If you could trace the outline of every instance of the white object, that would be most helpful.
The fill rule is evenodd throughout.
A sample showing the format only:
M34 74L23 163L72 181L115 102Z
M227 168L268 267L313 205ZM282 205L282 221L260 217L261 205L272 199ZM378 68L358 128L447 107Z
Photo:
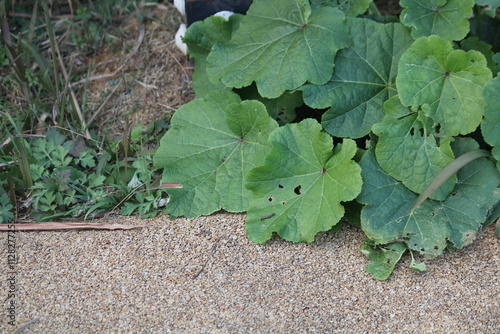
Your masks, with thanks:
M228 21L230 16L234 14L234 12L225 10L223 11L221 11L214 14L214 16L217 16L222 17L226 20L224 21Z
M185 24L183 22L176 33L175 38L175 43L178 48L186 55L188 54L188 49L187 45L183 42L182 38L183 38L186 32L187 28Z
M186 15L185 8L185 4L186 0L174 0L174 5L177 9L183 16Z

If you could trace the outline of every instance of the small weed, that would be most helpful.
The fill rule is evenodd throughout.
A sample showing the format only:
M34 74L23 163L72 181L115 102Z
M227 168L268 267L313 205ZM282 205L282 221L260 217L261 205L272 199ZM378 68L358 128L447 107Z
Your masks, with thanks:
M74 217L93 218L104 212L119 210L124 216L136 213L150 217L163 210L166 195L164 190L158 188L160 175L152 166L152 157L157 142L169 125L158 120L146 129L141 126L125 131L121 138L98 135L90 126L95 115L86 115L87 83L78 92L70 83L82 79L73 61L68 61L74 53L95 54L104 46L108 47L122 40L121 24L125 18L133 16L140 23L145 15L137 0L117 0L101 2L68 1L65 6L48 5L47 0L31 2L16 2L14 8L0 5L0 17L6 17L2 29L0 52L0 73L0 133L4 134L0 140L0 223L7 223L22 212L39 221L44 221Z

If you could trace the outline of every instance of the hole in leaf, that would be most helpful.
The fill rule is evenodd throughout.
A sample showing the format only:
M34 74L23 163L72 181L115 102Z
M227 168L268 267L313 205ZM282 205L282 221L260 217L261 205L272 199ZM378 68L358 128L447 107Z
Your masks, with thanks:
M387 259L386 263L387 265L391 264L391 260L389 259Z
M458 193L456 192L451 192L450 195L452 196L454 196Z
M440 248L437 246L438 245L434 246L434 250L438 250Z
M244 141L244 137L240 137L239 140L239 142L243 142Z
M285 205L286 203L287 202L283 201L282 200L281 205Z
M278 188L283 189L284 187L281 183L280 185L279 183Z
M301 186L299 184L298 186L294 188L294 190L295 194L300 195L301 195L301 191L299 190L301 190Z
M220 160L223 162L227 161L226 160L226 158L224 157Z
M273 202L274 200L274 199L271 195L268 199L269 202Z

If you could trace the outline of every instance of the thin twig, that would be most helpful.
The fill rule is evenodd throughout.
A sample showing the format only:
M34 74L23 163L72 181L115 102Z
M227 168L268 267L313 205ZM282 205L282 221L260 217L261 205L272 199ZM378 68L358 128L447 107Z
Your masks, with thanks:
M22 332L25 328L33 323L44 319L41 317L36 317L24 323L15 330L12 334L18 334Z
M86 139L90 139L91 137L89 130L84 117L80 108L76 95L69 84L69 77L67 72L61 55L57 43L55 43L54 42L56 51L62 72L65 79L66 85L70 92L71 97L73 102L73 105L76 111L79 118L80 118L82 130L86 131L85 132Z
M195 279L202 273L210 260L210 259L215 252L216 249L221 238L220 236L215 242L207 259L203 264L200 270L194 275L192 279L194 280Z
M104 108L104 107L111 98L123 81L123 79L120 79L120 80L115 86L111 92L106 98L105 100L91 118L88 123L88 126L90 126L98 115L101 113Z
M139 28L139 35L134 47L123 62L121 66L116 69L113 73L100 75L92 76L88 78L82 79L71 84L70 83L70 88L87 82L98 80L105 79L113 77L119 73L127 64L130 59L138 50L143 41L145 34L145 29L143 23Z
M173 53L167 48L166 49L167 51L174 60L180 67L181 69L184 73L187 78L189 78L189 74L187 72L184 67Z

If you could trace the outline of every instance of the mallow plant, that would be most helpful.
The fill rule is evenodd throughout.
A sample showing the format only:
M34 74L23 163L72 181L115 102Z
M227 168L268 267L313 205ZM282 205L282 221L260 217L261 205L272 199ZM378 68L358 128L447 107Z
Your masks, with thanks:
M192 83L198 97L177 110L154 158L155 167L163 169L163 181L179 183L181 187L170 190L167 210L171 217L208 215L221 209L231 212L246 212L246 233L253 242L264 243L274 235L295 242L313 242L317 232L338 230L344 217L350 224L359 224L367 237L360 250L370 259L366 270L378 279L387 279L405 251L411 253L411 269L425 271L425 260L472 243L484 226L498 220L500 195L500 116L499 39L500 27L496 13L497 0L401 0L402 11L399 17L383 17L370 0L254 0L246 15L233 15L227 21L220 17L210 17L189 27L183 38L196 65Z

